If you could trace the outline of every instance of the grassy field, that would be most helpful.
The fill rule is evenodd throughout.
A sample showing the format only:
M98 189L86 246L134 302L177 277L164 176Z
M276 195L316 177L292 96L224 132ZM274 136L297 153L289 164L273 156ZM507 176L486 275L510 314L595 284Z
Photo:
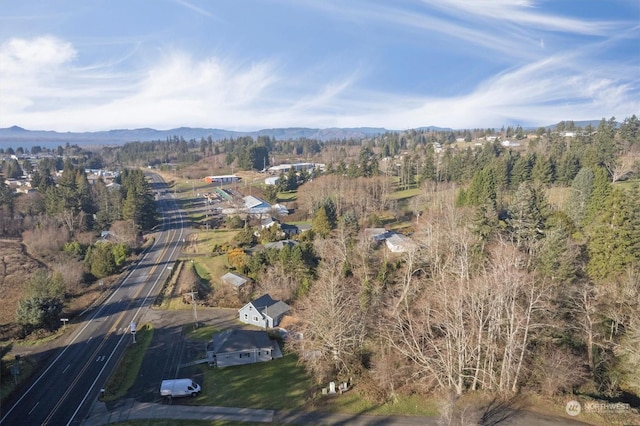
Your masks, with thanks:
M241 426L264 426L264 423L237 422L227 421L188 420L168 419L165 420L161 419L147 419L145 420L132 420L124 422L110 423L108 425L121 426Z
M303 409L310 395L309 391L311 384L303 368L297 364L297 358L289 353L282 358L267 362L223 368L203 368L204 378L203 391L196 401L197 405L205 405L239 407L266 409Z
M136 344L131 344L126 348L124 353L117 368L111 376L105 388L105 396L101 399L104 401L114 401L124 396L128 390L134 383L141 365L144 355L151 342L153 335L153 327L149 324L145 324L137 330L136 337Z
M192 324L188 324L183 327L183 332L188 340L193 340L198 341L207 342L211 340L211 336L220 330L214 326L204 326L194 329Z
M12 372L12 376L9 378L3 378L0 382L0 400L2 400L11 394L15 388L17 383L18 385L29 378L37 366L29 359L22 359L18 365L17 376L13 377L13 369L16 364L15 357L6 355L2 360L8 371Z

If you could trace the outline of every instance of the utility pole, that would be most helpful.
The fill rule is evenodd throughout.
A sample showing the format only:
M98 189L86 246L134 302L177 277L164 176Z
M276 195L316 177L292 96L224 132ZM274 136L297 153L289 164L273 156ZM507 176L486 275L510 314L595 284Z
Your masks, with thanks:
M198 328L197 309L197 303L195 297L195 295L198 293L194 291L191 292L186 294L188 294L191 295L194 314L194 328Z

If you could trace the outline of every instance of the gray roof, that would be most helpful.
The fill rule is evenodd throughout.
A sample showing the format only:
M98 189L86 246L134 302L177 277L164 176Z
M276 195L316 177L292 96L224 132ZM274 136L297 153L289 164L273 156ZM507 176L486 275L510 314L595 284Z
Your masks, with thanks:
M281 301L277 301L271 298L269 294L266 294L251 302L258 312L265 314L272 318L275 318L287 312L290 308L287 304Z
M228 272L221 277L222 281L236 287L240 287L241 286L249 281L249 278L246 277L240 274L235 273L231 272Z
M290 310L290 306L285 303L281 301L279 301L275 303L275 304L265 308L266 309L262 312L266 315L272 318L276 318L282 315Z
M274 248L279 250L283 249L286 245L290 247L292 247L299 243L296 242L298 241L292 240L279 240L281 241L277 241L263 244L265 249L272 248Z
M238 352L256 349L269 348L273 346L272 342L268 335L265 331L255 330L250 330L230 329L214 335L213 340L213 349L216 354Z
M382 241L391 237L395 233L384 228L367 228L363 231L367 237L376 241Z

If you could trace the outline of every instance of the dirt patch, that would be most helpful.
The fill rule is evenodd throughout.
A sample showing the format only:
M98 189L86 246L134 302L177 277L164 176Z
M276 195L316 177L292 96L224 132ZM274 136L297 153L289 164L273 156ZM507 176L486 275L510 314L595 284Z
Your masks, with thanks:
M185 241L183 249L183 253L198 253L198 233L192 233L187 236L187 237Z
M0 339L6 338L5 332L11 328L15 318L15 314L18 302L24 295L27 283L26 279L36 270L44 268L39 262L28 255L23 245L19 240L11 239L0 239L0 294L2 294L2 302L0 305Z

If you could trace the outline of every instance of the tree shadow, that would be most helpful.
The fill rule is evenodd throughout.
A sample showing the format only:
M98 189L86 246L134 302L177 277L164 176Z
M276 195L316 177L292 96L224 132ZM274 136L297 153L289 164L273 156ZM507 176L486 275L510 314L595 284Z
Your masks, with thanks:
M509 422L520 415L523 410L526 409L527 405L526 400L519 394L511 396L496 396L485 406L481 408L481 413L479 421L479 424L483 426L492 426L502 424Z

